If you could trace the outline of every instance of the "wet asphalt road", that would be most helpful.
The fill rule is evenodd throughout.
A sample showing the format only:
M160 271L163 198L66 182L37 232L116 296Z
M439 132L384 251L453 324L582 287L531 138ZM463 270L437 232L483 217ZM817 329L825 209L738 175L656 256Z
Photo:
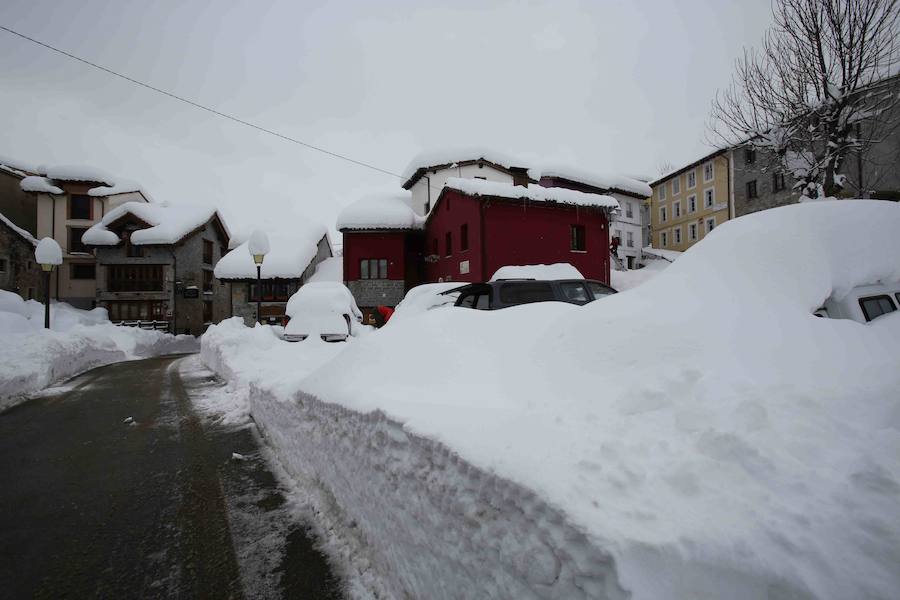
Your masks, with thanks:
M289 508L289 502L261 454L252 427L228 428L215 425L192 410L190 396L221 385L210 376L181 377L178 357L164 357L102 367L78 377L65 386L0 414L0 598L342 598L341 584L301 521ZM245 456L245 460L232 460L233 451Z

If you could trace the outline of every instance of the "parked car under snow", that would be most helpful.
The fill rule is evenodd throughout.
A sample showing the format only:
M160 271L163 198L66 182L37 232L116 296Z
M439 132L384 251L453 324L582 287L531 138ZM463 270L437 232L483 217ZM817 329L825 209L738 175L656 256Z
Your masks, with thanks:
M814 312L815 316L840 319L850 319L862 323L869 322L883 315L896 311L900 305L900 281L894 281L854 287L849 293L838 296L829 297L821 307Z
M289 320L284 329L283 340L291 342L303 341L311 336L319 336L323 341L330 342L346 341L351 335L355 335L361 328L362 314L348 288L339 282L313 282L303 286L287 300L286 313Z

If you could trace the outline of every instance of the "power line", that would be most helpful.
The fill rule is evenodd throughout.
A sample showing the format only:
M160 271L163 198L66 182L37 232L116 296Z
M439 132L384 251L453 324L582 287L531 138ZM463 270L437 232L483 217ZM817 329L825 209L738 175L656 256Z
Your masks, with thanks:
M294 143L329 156L394 177L402 179L404 178L400 175L373 165L314 145L255 124L159 88L135 79L90 61L4 26L0 24L0 29L72 59L132 83L138 85L218 116L249 127L289 142Z

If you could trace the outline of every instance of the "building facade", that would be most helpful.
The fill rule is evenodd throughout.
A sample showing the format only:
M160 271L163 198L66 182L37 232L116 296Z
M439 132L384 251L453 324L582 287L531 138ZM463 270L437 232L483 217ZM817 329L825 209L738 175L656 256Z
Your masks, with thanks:
M228 286L214 277L214 267L228 247L229 234L219 215L211 210L188 210L129 202L110 212L85 235L85 244L96 252L96 302L107 309L112 322L153 321L160 329L199 336L211 324L230 316L230 300Z
M0 289L20 295L24 300L35 299L44 300L42 272L35 260L35 249L38 241L25 230L19 227L0 213Z
M651 245L656 248L684 251L708 235L714 228L728 220L733 214L730 201L732 185L730 150L722 148L684 167L651 182L652 193L650 201Z

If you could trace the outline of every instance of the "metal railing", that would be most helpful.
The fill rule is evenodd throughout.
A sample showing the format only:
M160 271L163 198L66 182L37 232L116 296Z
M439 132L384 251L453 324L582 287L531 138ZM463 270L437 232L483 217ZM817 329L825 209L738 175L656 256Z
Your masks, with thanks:
M114 324L119 326L136 327L147 330L160 330L165 331L170 328L170 322L166 320L124 320L122 321L113 321Z

